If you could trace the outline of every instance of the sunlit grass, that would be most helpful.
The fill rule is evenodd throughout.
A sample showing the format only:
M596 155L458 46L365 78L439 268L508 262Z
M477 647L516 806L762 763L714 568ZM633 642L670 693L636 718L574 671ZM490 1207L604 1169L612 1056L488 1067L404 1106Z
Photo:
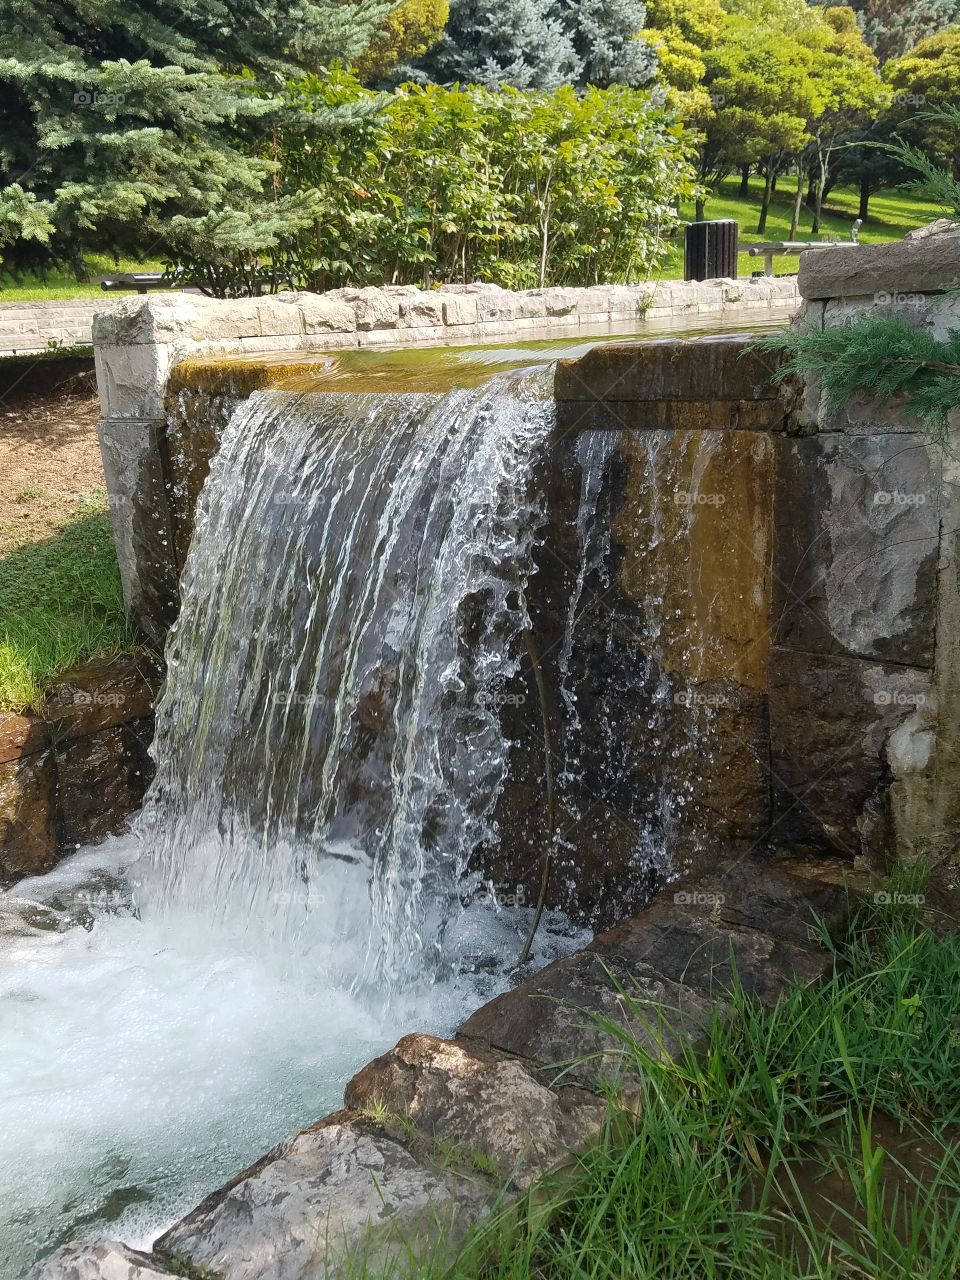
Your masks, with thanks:
M20 546L0 558L0 710L20 709L38 703L47 680L80 661L137 646L138 636L125 617L119 572L107 511L106 495L100 493L85 500L78 516L63 524L56 535L44 541Z

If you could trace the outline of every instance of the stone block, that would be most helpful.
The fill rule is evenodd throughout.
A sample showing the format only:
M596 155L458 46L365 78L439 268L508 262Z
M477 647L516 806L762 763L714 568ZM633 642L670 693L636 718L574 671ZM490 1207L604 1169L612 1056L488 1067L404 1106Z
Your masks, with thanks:
M45 722L37 715L11 712L0 712L0 764L5 764L45 749L49 744L49 736Z
M41 711L53 741L60 744L88 736L96 732L150 716L162 681L162 666L154 657L125 653L92 660L61 674L50 687Z
M223 1280L309 1280L346 1273L351 1262L376 1275L401 1258L411 1270L439 1249L455 1248L471 1219L482 1210L487 1193L473 1181L418 1162L402 1144L340 1114L281 1143L256 1164L211 1196L155 1242L155 1252L177 1257L199 1271L205 1269Z
M153 774L153 764L148 753L155 724L151 716L95 732L89 736L64 742L55 748L59 789L60 826L59 837L61 845L67 849L100 842L109 835L117 835L126 829L128 818L141 807L146 789Z
M299 298L304 332L309 335L343 333L353 333L356 329L356 315L353 307L346 303L326 296L300 293Z
M439 293L418 292L417 296L403 298L400 303L400 328L435 328L443 326L443 300Z
M919 710L933 706L930 673L921 669L875 663L847 655L807 653L775 648L771 654L769 703L773 797L772 840L781 847L796 841L827 845L851 859L861 854L869 808L885 777L887 743L893 733Z
M104 419L132 419L155 420L163 418L166 380L173 361L172 347L165 343L136 343L110 344L98 342L94 349L97 384Z
M196 295L173 293L165 295L140 296L114 301L102 301L92 320L92 333L95 346L168 343L186 338L202 336L207 317L217 306L232 307L232 302L219 304Z
M439 1141L460 1152L466 1165L478 1154L518 1187L526 1187L560 1161L571 1147L582 1146L599 1135L605 1112L604 1104L591 1095L572 1088L549 1089L519 1062L481 1047L422 1035L409 1035L392 1050L367 1065L346 1087L345 1105L357 1110L379 1107L411 1124L430 1142Z
M448 293L444 291L441 295L443 299L443 323L448 327L467 325L474 326L478 323L478 309L476 297L466 296Z
M354 310L357 329L363 331L396 328L399 322L400 299L396 295L392 295L383 290L371 286L360 289L343 289L331 291L326 297L349 304Z
M935 639L936 576L939 547L940 452L918 435L855 436L836 434L777 440L775 512L774 611L777 645L819 654L846 654L922 667L932 665Z
M801 255L798 280L801 295L808 299L855 298L877 299L877 295L939 293L960 286L960 230L956 233L919 240L906 240L895 243L807 251Z
M0 765L0 883L7 883L25 876L41 874L54 866L57 854L57 776L53 751L45 750Z
M557 400L652 401L667 399L712 401L725 399L746 400L778 398L778 390L771 377L778 357L749 349L749 338L724 336L692 340L668 339L597 346L580 359L559 361L556 377Z

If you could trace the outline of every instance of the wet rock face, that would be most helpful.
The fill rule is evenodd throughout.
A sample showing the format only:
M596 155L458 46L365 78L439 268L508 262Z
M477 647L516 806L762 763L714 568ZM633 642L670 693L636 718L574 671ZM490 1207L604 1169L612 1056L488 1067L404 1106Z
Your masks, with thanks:
M123 831L131 813L139 808L153 772L148 752L153 732L153 706L163 677L158 661L143 655L117 655L91 662L60 676L37 713L0 715L0 884L49 870L63 853Z
M170 1269L159 1259L131 1249L120 1243L111 1241L93 1245L66 1245L33 1270L30 1280L156 1280L173 1276L179 1273Z
M557 823L551 901L606 926L646 901L666 870L711 866L732 841L756 841L769 825L767 690L769 653L774 478L779 434L788 418L785 396L771 381L769 362L749 351L743 338L601 347L557 370L558 422L544 474L548 520L528 594L547 705ZM528 671L520 708L506 707L508 736L517 744L501 817L515 881L536 885L538 859L548 837L542 716L538 690Z

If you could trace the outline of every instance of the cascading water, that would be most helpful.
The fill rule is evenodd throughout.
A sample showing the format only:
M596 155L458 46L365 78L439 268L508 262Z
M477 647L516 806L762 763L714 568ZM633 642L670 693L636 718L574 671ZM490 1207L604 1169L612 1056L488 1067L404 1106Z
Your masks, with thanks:
M510 753L496 713L498 692L515 673L528 620L524 588L543 511L532 473L553 421L546 373L499 376L481 389L434 395L258 394L229 423L203 495L182 588L182 612L168 646L169 673L154 748L158 769L137 833L79 855L42 880L22 883L9 897L0 966L5 1056L0 1072L0 1275L14 1277L62 1239L108 1234L143 1244L231 1173L292 1129L336 1105L348 1075L410 1028L448 1032L481 1000L508 986L530 914L479 902L470 862L479 847L497 840L494 812ZM537 964L573 947L584 935L552 916L538 935Z

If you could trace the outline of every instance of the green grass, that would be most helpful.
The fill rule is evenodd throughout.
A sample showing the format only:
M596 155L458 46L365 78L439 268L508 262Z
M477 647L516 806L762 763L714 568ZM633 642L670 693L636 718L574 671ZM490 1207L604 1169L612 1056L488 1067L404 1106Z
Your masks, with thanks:
M49 271L44 277L31 274L15 280L5 275L0 282L0 302L48 301L65 299L106 297L99 283L100 276L133 271L158 272L163 271L163 264L155 260L141 261L122 259L118 264L107 254L88 254L85 259L90 282L78 282L72 271L58 269Z
M706 1053L657 1062L620 1033L642 1079L641 1097L626 1111L612 1100L604 1137L512 1209L495 1211L475 1228L453 1263L400 1265L398 1271L431 1280L829 1280L943 1280L960 1275L960 934L935 935L921 921L919 907L869 904L836 951L834 975L819 988L796 987L771 1011L736 991L727 1018L714 1021ZM907 897L923 890L913 876L894 887Z
M45 541L15 548L0 559L0 710L23 709L39 702L45 681L80 661L137 646L138 636L125 618L120 579L104 494L97 494L84 501L78 517L63 525L55 536Z
M716 197L708 202L705 213L710 220L732 218L740 222L740 245L788 239L793 209L793 195L789 189L791 181L789 174L782 181L770 208L764 236L756 235L763 185L759 178L751 179L749 196L739 197L739 178L722 183ZM860 231L860 243L882 243L902 239L906 232L944 215L942 209L910 192L891 188L870 197L869 216ZM852 186L833 189L828 199L818 239L849 239L850 228L858 213L859 194ZM682 236L670 245L670 255L662 272L663 279L683 278L683 247ZM748 277L755 271L763 271L763 259L740 252L738 265L740 276ZM793 274L798 270L799 254L774 257L774 272L781 275ZM803 208L796 238L811 239L812 214ZM694 209L692 204L681 209L684 220L693 220Z

